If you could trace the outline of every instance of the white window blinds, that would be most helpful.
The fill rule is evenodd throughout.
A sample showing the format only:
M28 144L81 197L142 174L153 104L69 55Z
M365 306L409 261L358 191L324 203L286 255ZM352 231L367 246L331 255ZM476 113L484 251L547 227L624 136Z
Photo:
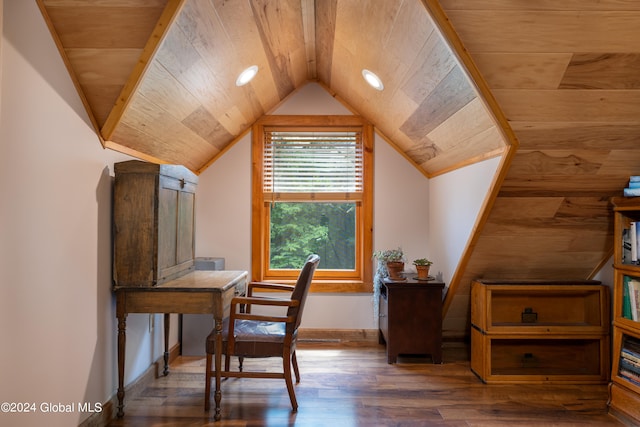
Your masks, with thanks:
M341 198L356 199L363 190L363 151L361 133L356 131L314 132L298 132L265 130L265 140L263 156L263 193L282 194L301 193L310 194L323 193L342 194Z

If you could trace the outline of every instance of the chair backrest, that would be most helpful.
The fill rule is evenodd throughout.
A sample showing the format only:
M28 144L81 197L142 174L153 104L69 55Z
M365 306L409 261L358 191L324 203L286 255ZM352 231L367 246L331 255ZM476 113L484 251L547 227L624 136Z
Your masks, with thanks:
M296 319L295 324L292 325L292 330L287 332L293 332L299 327L302 318L302 314L313 276L316 269L319 263L320 259L319 255L315 254L311 254L307 259L299 275L290 299L299 301L299 305L296 307L289 307L287 314L288 316L295 315Z

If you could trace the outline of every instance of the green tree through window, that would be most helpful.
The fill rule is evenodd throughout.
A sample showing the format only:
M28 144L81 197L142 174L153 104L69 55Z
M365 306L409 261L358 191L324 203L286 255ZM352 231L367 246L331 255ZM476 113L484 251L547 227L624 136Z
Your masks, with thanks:
M271 204L270 255L270 269L294 269L299 267L310 253L316 253L320 255L324 269L341 270L351 270L355 269L356 237L356 208L355 203L342 202L320 203L275 202Z

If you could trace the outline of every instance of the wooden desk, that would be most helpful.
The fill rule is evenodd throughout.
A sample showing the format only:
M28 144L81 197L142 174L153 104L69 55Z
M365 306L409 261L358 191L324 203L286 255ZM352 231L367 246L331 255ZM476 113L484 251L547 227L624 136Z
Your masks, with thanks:
M414 355L430 354L432 359L433 363L442 363L442 292L445 284L437 280L429 281L416 280L414 275L409 274L406 280L402 282L395 282L385 278L380 291L379 341L386 344L388 363L395 363L399 354Z
M221 369L222 319L228 312L231 300L236 295L244 294L248 273L244 271L222 271L193 271L178 278L153 287L116 287L116 313L118 321L118 417L124 417L124 382L126 327L126 318L128 313L164 313L165 329L165 352L164 357L165 367L164 374L168 375L168 351L169 313L205 314L211 313L214 318L216 335L215 372L215 419L220 420L220 409L221 393L220 389Z

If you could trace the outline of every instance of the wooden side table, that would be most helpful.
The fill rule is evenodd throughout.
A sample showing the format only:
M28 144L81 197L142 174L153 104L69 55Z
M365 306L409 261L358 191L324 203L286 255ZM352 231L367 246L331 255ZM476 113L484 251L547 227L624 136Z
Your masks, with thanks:
M433 363L442 363L442 293L445 283L434 280L428 281L417 280L414 275L408 275L406 281L398 282L384 279L380 293L379 337L380 343L386 343L387 357L388 363L395 363L399 354L414 355L431 355Z

